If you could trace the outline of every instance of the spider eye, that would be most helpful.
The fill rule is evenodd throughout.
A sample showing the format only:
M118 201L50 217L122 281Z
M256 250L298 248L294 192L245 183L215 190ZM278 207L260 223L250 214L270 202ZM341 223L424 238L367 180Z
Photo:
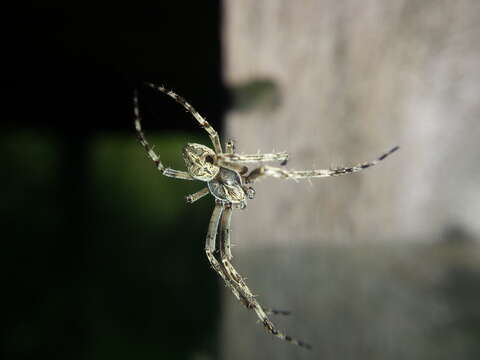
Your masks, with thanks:
M208 154L205 158L205 161L208 163L212 164L214 163L214 159L213 156L209 155Z

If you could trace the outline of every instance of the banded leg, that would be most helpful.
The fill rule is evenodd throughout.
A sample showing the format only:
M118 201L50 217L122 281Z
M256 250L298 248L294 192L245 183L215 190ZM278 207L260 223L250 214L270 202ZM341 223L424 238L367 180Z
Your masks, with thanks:
M288 154L285 152L280 152L278 153L256 154L247 154L227 153L220 155L219 159L225 162L239 162L244 163L257 162L261 162L280 161L282 165L285 165L288 159Z
M279 168L267 166L262 166L253 170L246 178L246 183L252 183L260 178L264 176L271 176L276 178L291 179L295 180L313 178L337 176L357 172L373 166L377 164L391 154L400 148L396 146L376 159L372 161L367 162L351 167L331 169L306 170L304 171L291 171Z
M206 130L214 146L215 151L218 155L223 153L218 133L214 129L185 99L174 92L170 90L167 90L164 86L159 86L149 83L146 84L154 89L155 89L164 93L169 96L175 100L185 108L198 122L200 126Z
M220 275L224 282L230 289L234 295L240 302L244 306L249 309L251 309L250 304L252 300L249 300L245 297L239 293L239 292L225 273L226 270L224 268L218 261L214 256L217 230L221 215L223 210L223 206L219 202L216 206L212 214L207 235L206 247L205 250L210 263L214 270ZM278 310L270 309L263 309L267 314L283 315L287 315L290 313L287 311Z
M249 309L253 309L267 331L273 335L283 340L304 348L311 349L310 345L302 341L296 339L277 330L275 326L270 320L267 315L267 312L275 314L287 314L288 312L267 309L262 307L246 284L243 278L238 273L230 262L232 258L230 240L230 228L232 209L228 207L225 207L220 226L221 235L220 240L220 251L222 263L223 266L226 271L225 275L232 281L233 285L243 298L249 301L248 306Z
M221 219L220 244L220 252L224 268L226 268L224 261L228 261L232 259L230 235L231 223L232 209L227 206L224 210L223 215ZM230 262L228 262L229 266L233 271L231 272L236 276L232 277L232 281L243 284L243 285L248 291L247 293L253 298L255 297L249 289L243 279L235 270ZM272 314L275 315L290 315L289 311L266 308L262 306L263 311L268 315ZM250 309L252 307L246 306Z
M192 194L186 196L185 198L187 203L192 203L202 198L208 194L209 194L210 191L209 191L208 187L206 187Z
M153 151L153 147L150 146L147 140L141 127L141 119L138 102L138 94L135 89L134 96L134 107L135 127L140 144L143 146L147 153L147 155L155 164L157 168L163 175L179 179L190 180L194 180L187 172L175 170L170 168L166 168L162 163L159 156Z
M225 154L234 154L235 152L235 142L231 139L229 139L226 144L226 147Z
M246 166L239 164L231 162L228 162L224 161L223 156L226 155L230 155L234 154L235 150L235 144L233 140L229 139L226 143L225 153L220 155L221 156L217 156L217 165L228 168L239 173L240 175L244 175L248 172L248 168Z
M226 275L223 267L214 256L216 239L219 224L223 209L223 205L221 203L217 203L212 214L208 229L205 250L208 259L213 269L218 273L225 283L230 289L234 295L242 304L248 308L249 301L242 296L233 285Z
M267 315L284 315L286 316L291 314L291 312L290 311L282 310L272 309L263 307L263 309Z

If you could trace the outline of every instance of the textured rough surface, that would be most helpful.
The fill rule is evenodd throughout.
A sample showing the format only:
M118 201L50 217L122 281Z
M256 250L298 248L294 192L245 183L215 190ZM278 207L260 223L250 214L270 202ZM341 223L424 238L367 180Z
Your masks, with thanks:
M480 35L480 3L474 0L448 1L423 1L409 0L391 1L373 0L365 1L305 0L301 6L292 1L264 0L225 1L224 37L225 79L230 86L258 79L270 79L280 91L281 101L274 111L231 112L227 118L227 134L236 140L238 149L245 152L280 150L290 153L289 167L295 169L347 165L374 158L394 145L401 145L401 151L376 169L363 174L340 179L330 179L300 185L290 182L268 180L258 186L258 199L244 218L250 224L248 232L254 234L263 229L264 224L277 224L270 235L277 242L289 243L292 230L305 242L352 242L361 236L380 241L395 240L400 232L405 240L435 237L453 223L480 234L478 217L480 166L477 162L480 107L477 96L480 92L480 44L477 40Z
M478 160L480 71L480 2L473 0L448 1L306 0L301 2L270 0L224 1L224 35L225 81L233 88L251 83L269 83L270 93L279 93L274 106L233 109L226 118L227 135L236 140L240 153L287 151L290 156L287 167L296 170L347 165L373 159L392 146L400 145L402 149L377 167L359 174L300 183L267 178L256 185L257 194L246 211L234 213L232 235L234 260L264 305L292 310L294 317L276 320L281 329L313 343L322 359L392 359L415 358L434 354L436 358L470 357L469 353L457 354L466 338L462 329L452 327L454 342L442 342L441 337L427 336L456 316L455 311L448 313L448 297L435 291L448 281L440 277L417 282L414 275L404 276L410 269L412 256L418 263L434 261L445 274L453 266L448 256L415 257L418 247L444 240L479 242L480 166ZM313 357L270 338L252 323L255 317L242 309L227 295L222 335L223 359L300 359ZM476 278L465 274L461 260L455 264L465 278ZM395 262L401 252L406 261Z

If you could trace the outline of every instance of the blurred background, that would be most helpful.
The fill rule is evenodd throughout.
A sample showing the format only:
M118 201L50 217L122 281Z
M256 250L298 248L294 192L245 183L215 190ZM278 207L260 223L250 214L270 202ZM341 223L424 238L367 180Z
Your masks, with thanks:
M1 203L3 290L1 349L6 359L194 359L477 359L480 355L480 220L479 116L480 112L480 3L474 0L446 1L317 0L291 1L228 1L104 3L43 1L8 7L3 12L4 114L1 126ZM234 262L264 305L293 311L291 316L273 319L280 329L313 345L312 353L272 338L223 286L204 257L204 240L214 201L208 197L188 206L183 197L201 188L201 183L162 178L137 142L133 131L132 92L138 88L147 137L168 166L182 170L181 149L186 142L210 143L208 137L176 102L141 85L145 81L163 84L187 98L225 138L232 137L242 153L289 151L288 167L296 170L348 165L372 159L397 144L402 149L376 167L356 175L294 183L269 178L256 185L257 195L245 211L235 211L233 221Z

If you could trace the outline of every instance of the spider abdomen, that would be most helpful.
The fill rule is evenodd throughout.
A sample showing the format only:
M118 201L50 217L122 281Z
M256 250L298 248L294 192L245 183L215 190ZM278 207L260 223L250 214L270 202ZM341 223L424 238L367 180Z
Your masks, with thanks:
M235 171L224 167L220 167L220 170L217 176L212 180L207 183L209 189L211 193L215 198L224 202L228 202L236 204L245 202L247 198L246 194L244 190L241 176Z

